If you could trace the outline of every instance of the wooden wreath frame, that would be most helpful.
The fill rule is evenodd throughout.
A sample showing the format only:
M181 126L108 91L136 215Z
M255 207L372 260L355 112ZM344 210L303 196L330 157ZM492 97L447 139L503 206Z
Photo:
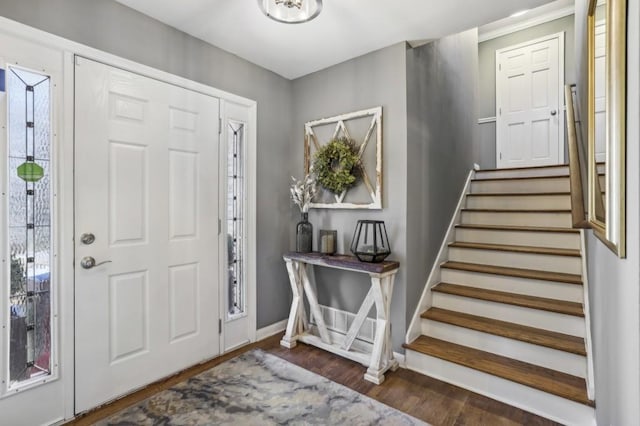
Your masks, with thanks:
M363 140L357 141L359 149L358 154L362 157L375 130L376 134L376 170L375 187L366 173L366 166L362 164L362 178L360 182L364 184L371 199L370 203L345 203L344 199L350 188L339 194L334 194L335 202L329 203L311 203L310 208L357 209L382 209L382 106L321 119L305 123L304 154L304 169L305 173L309 172L312 161L311 146L318 150L321 145L313 129L317 126L335 124L335 129L330 140L343 136L349 139L352 139L344 122L365 117L371 117L371 122Z

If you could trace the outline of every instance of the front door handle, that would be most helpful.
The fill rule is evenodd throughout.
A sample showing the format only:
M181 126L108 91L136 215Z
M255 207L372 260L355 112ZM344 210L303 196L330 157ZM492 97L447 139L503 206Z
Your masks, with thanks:
M555 116L557 113L557 112L555 109L550 111L551 116Z
M89 256L87 256L82 258L80 263L82 268L87 269L92 269L92 268L108 263L113 262L109 260L98 263L96 263L96 261L93 257Z

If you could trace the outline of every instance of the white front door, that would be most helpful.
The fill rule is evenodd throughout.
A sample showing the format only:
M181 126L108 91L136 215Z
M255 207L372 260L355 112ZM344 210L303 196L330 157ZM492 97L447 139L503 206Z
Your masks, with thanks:
M564 162L564 137L562 105L562 88L564 83L563 56L563 37L562 33L516 46L496 51L496 111L497 115L496 160L498 168L541 166L560 164Z
M219 99L85 59L77 57L75 73L75 183L76 187L75 246L75 275L76 412L81 412L218 354L219 350L218 189ZM95 258L96 266L86 265Z

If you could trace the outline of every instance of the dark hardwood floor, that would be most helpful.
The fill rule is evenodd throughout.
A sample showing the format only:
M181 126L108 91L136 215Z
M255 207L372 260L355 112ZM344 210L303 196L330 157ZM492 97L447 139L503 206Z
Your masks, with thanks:
M317 348L300 343L295 349L286 349L279 345L281 334L274 336L194 367L154 384L114 402L98 408L68 423L72 425L89 425L142 400L175 384L221 363L251 349L259 348L361 393L431 424L435 426L444 425L488 425L493 426L506 425L557 425L551 421L494 400L409 370L399 369L395 372L388 372L384 383L378 386L364 380L365 367L358 364Z

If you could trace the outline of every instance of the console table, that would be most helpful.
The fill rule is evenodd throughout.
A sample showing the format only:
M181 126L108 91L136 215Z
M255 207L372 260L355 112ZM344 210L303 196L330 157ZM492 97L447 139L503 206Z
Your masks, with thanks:
M299 341L316 346L360 363L368 368L364 376L365 380L378 384L384 382L384 373L388 370L396 371L398 364L393 355L390 327L390 307L395 276L400 264L394 261L387 261L380 263L365 263L352 256L340 255L329 256L318 253L293 253L283 255L285 261L293 294L293 298L285 335L280 342L283 347L294 348ZM315 289L309 277L313 265L369 274L371 281L371 286L358 311L353 322L344 338L331 338L319 306ZM373 305L376 309L376 324L372 352L364 352L352 346ZM317 330L312 330L305 312L304 298L305 294L309 303L309 307L316 322Z

